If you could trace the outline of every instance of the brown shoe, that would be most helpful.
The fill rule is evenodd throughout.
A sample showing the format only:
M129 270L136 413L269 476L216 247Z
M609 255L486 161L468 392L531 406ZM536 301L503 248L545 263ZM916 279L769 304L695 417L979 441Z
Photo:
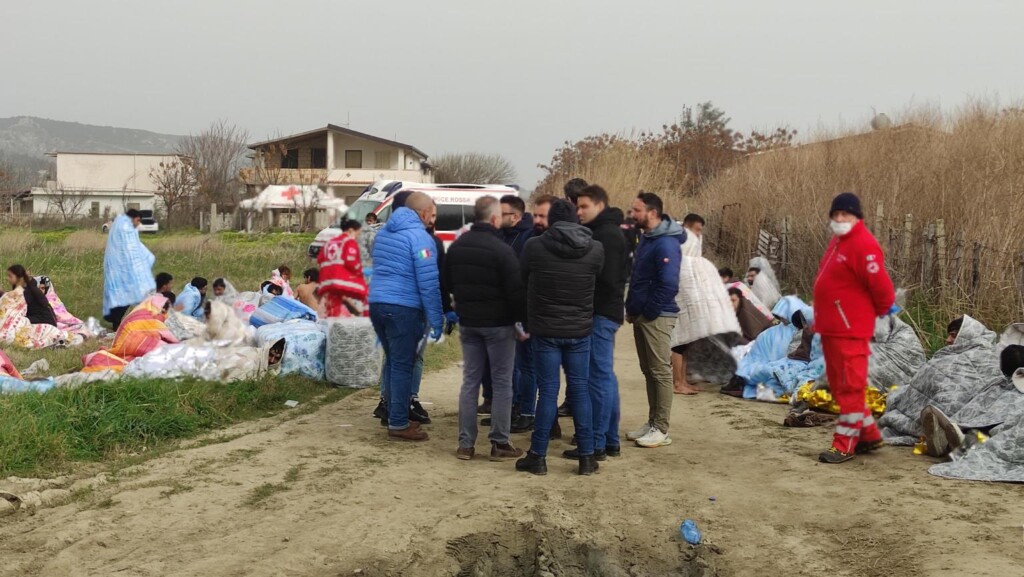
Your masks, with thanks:
M491 446L490 460L498 462L513 458L518 458L523 456L524 452L523 450L515 447L510 443L504 444L499 444L492 441Z
M425 441L429 438L427 433L420 429L419 423L415 422L410 422L409 427L403 430L395 430L389 429L388 434L388 438L391 440L410 441Z
M462 448L464 447L459 447L456 452L456 455L459 460L471 460L475 455L475 447Z

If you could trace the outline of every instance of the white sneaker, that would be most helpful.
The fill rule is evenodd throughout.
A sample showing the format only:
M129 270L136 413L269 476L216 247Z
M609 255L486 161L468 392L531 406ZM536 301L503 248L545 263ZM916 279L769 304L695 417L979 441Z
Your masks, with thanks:
M661 431L657 428L652 427L651 431L646 435L636 440L637 445L647 448L654 448L671 444L672 441L668 434Z
M640 429L627 433L626 438L630 441L635 441L649 434L653 428L649 422L643 425Z

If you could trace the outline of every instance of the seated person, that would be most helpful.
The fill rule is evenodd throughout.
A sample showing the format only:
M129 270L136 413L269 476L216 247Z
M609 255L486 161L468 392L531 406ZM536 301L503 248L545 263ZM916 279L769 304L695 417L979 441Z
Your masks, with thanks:
M30 277L23 266L17 264L7 268L7 279L13 289L23 288L23 297L27 305L25 316L32 325L51 325L57 328L57 322L55 314L43 291L39 287L34 279Z
M304 282L295 288L296 299L314 310L319 310L320 298L317 293L319 285L319 270L316 268L310 268L303 272Z
M156 289L156 293L161 294L168 292L173 292L173 278L171 274L166 272L161 272L156 275L155 279Z
M949 346L953 345L962 327L964 320L962 316L950 322L947 326L947 337L944 345Z
M747 270L746 276L746 281L749 286L753 286L755 281L757 277L762 270L756 267L752 267Z
M226 284L224 278L218 278L214 280L212 287L214 292L214 296L219 297L224 296L226 288Z
M207 279L200 277L195 277L189 283L185 285L181 293L176 300L175 310L179 311L186 315L198 320L204 320L205 317L203 305L206 299L206 295L208 283Z
M734 277L734 273L732 269L728 267L723 267L718 270L721 279L724 284L729 284L735 281Z
M83 372L95 372L109 369L120 372L131 360L142 356L158 348L165 343L177 343L178 339L170 331L165 324L170 308L170 301L162 295L152 295L129 312L122 321L115 335L114 340L109 349L102 349L83 357Z
M290 281L292 277L290 266L281 265L271 273L271 281L280 286L283 290L283 294L288 297L295 298L294 293L290 285Z
M742 338L748 343L752 342L765 330L772 325L772 320L766 317L753 303L748 300L740 289L735 287L730 287L728 291L733 307L740 325Z

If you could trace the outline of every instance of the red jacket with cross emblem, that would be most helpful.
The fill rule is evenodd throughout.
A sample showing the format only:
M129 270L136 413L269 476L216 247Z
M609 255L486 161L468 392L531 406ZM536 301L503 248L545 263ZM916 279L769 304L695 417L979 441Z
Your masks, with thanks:
M816 332L824 336L870 339L873 335L876 317L886 315L895 300L894 286L887 272L882 251L878 243L862 221L858 221L847 235L833 237L820 264L813 291L814 303L814 324Z
M364 299L367 294L367 287L363 276L360 252L357 241L345 233L328 241L318 254L317 260L320 267L320 275L318 293L323 294L330 292L335 292L358 299Z

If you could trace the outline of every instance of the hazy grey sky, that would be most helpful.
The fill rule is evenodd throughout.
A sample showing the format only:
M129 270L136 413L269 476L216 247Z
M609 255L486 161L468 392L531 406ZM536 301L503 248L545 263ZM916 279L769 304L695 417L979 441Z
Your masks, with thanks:
M737 130L787 123L803 132L821 125L867 123L873 106L879 111L900 110L912 102L957 106L972 96L999 96L1004 102L1024 96L1024 1L902 0L850 2L794 1L494 1L190 0L63 0L31 1L0 0L3 88L0 92L0 116L28 115L173 133L196 132L218 117L246 127L255 138L302 131L351 118L351 128L412 143L432 155L447 151L501 152L516 163L522 183L531 187L541 173L534 165L548 160L559 143L598 132L656 128L677 116L682 105L710 100L729 113Z

